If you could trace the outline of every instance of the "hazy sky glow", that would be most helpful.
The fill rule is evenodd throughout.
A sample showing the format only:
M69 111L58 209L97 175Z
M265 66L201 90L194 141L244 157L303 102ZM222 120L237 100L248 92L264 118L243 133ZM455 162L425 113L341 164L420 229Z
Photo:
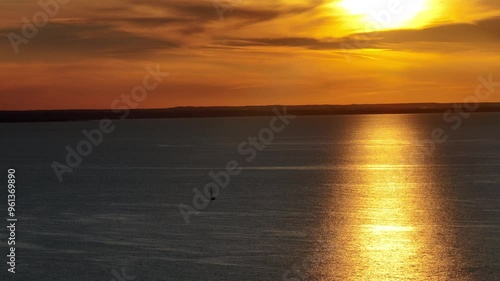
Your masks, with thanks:
M307 0L242 0L214 1L224 7L231 7L221 21L213 1L157 0L114 0L88 1L72 0L60 6L60 10L27 44L20 44L16 55L7 35L12 32L22 36L23 17L30 19L41 9L36 1L17 0L4 5L0 12L0 32L3 36L0 46L0 110L27 109L108 108L112 101L141 82L147 65L158 64L171 75L139 106L145 108L228 105L389 103L412 102L460 102L475 91L478 76L492 74L500 80L498 73L500 58L500 1L496 0ZM500 96L494 95L490 101L500 101Z

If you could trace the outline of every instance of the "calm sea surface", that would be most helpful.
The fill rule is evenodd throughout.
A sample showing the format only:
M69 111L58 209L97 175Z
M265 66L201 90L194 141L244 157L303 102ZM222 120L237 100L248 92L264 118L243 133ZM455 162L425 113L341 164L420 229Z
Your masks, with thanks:
M0 124L0 177L7 181L7 168L15 168L17 179L17 260L15 278L6 272L7 235L5 219L0 233L2 264L1 280L101 281L200 280L206 281L317 280L500 280L500 114L475 113L455 130L437 114L415 115L378 115L297 117L249 162L238 151L238 145L268 126L271 117L147 120L129 120L116 122L116 131L104 137L104 141L59 183L50 165L54 161L65 163L66 146L75 147L83 138L81 130L98 128L97 122ZM187 226L177 206L182 203L193 206L194 188L202 189L211 180L209 173L222 171L230 160L237 161L243 169L206 209L191 217ZM428 155L423 152L429 147L423 140L430 138L435 128L442 128L449 138ZM4 183L0 205L6 215L7 191Z

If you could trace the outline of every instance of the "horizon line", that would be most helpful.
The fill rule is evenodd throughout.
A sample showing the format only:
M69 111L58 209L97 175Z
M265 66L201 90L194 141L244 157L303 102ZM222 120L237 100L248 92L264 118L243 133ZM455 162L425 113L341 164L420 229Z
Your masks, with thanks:
M292 105L280 104L254 105L225 105L203 106L188 106L190 105L183 106L163 107L145 108L134 108L136 109L128 108L132 111L141 110L161 110L184 109L188 108L192 109L201 108L199 109L218 108L227 108L264 107L273 107L277 106L286 107L306 107L329 106L349 107L350 106L397 106L420 105L444 105L463 104L463 102L416 102L412 103L367 103L339 104L296 104ZM75 108L69 108L65 109L14 109L10 110L0 109L0 112L24 112L47 111L112 111L112 108L83 108L79 109ZM491 105L495 104L500 106L500 101L498 102L482 102L476 103L480 105L485 104Z

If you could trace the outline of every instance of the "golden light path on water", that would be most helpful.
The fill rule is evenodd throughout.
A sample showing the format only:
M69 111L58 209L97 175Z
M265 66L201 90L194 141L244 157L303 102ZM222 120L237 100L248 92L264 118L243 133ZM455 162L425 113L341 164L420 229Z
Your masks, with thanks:
M321 276L323 280L450 280L467 280L453 277L453 261L460 259L451 252L449 243L453 238L453 233L440 225L447 216L439 192L440 182L427 158L419 157L416 140L411 121L404 115L393 116L382 115L375 117L362 116L355 125L349 138L357 141L357 144L350 148L350 156L344 160L354 165L355 169L347 169L341 180L346 185L333 187L342 191L334 193L340 198L332 198L332 204L338 207L325 218L328 248L330 252L327 256L328 262L324 263Z
M413 259L418 258L418 247L417 240L411 239L417 228L418 202L412 202L408 190L413 188L410 181L405 174L391 168L391 163L401 163L399 158L404 157L408 134L405 124L394 122L392 127L382 127L369 124L364 130L369 130L371 140L360 150L363 154L368 156L370 167L363 172L362 179L367 183L359 196L354 199L360 208L358 219L359 227L354 238L358 241L362 266L358 268L359 278L366 279L378 276L382 278L391 278L402 277L401 274L408 275L415 275L415 267L406 267Z

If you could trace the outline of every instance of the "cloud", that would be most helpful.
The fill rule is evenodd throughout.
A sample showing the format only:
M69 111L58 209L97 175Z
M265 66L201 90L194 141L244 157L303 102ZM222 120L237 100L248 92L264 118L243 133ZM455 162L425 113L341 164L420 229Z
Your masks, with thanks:
M467 43L484 42L496 42L500 40L500 17L495 17L493 18L484 19L473 23L464 23L440 25L417 30L394 30L375 33L368 33L367 36L374 38L379 37L384 42L394 43L407 42L462 42Z
M495 17L477 21L473 23L445 24L421 29L405 30L394 30L353 34L347 37L339 38L330 38L320 39L309 37L256 38L230 38L222 39L218 42L222 45L237 47L253 46L280 47L300 47L308 49L317 50L362 49L366 48L377 49L411 49L413 43L415 48L443 52L472 49L497 45L500 40L500 17ZM459 43L450 48L452 43Z
M325 39L325 40L313 38L301 37L285 37L281 38L232 38L219 41L223 45L237 47L259 46L266 47L300 47L310 49L320 50L335 49L343 49L344 47L343 43L349 41L347 40L344 41L339 39Z
M128 23L140 26L147 27L156 27L164 25L185 24L191 22L189 19L176 17L108 17L104 18L96 19L94 21L98 22L115 23Z
M133 1L129 0L127 5L112 1L103 2L97 5L83 6L71 12L72 17L64 18L56 18L40 29L37 35L26 44L19 45L20 52L17 56L13 56L14 51L6 35L12 32L21 35L21 25L14 27L4 27L0 29L0 33L6 40L0 41L0 58L7 62L14 61L20 62L25 61L77 60L87 57L95 57L110 56L126 58L137 57L147 57L158 51L182 47L201 47L209 45L221 34L231 34L250 25L273 20L280 20L284 17L302 14L312 10L323 4L325 0L315 0L310 3L300 3L290 4L279 2L270 3L261 1L251 2L241 0L225 1L233 5L226 15L225 21L221 23L213 1L209 0L190 2L175 0L166 2L155 0Z
M20 53L15 55L7 35L12 32L22 36L21 28L10 28L0 30L0 34L4 35L4 40L0 41L0 59L3 61L31 61L78 60L87 57L101 57L105 56L128 57L137 56L152 51L179 47L178 43L171 41L146 37L123 31L116 30L113 26L101 24L82 22L53 22L40 29L36 35L26 44L19 45Z
M316 0L302 4L290 4L286 2L273 2L273 3L257 1L231 0L189 1L177 0L165 2L165 1L148 0L144 1L131 1L131 5L146 5L158 9L162 9L167 13L188 20L196 21L198 23L205 23L220 20L217 9L223 9L228 20L242 21L248 24L267 21L288 16L301 14L312 10L325 3L325 0Z

